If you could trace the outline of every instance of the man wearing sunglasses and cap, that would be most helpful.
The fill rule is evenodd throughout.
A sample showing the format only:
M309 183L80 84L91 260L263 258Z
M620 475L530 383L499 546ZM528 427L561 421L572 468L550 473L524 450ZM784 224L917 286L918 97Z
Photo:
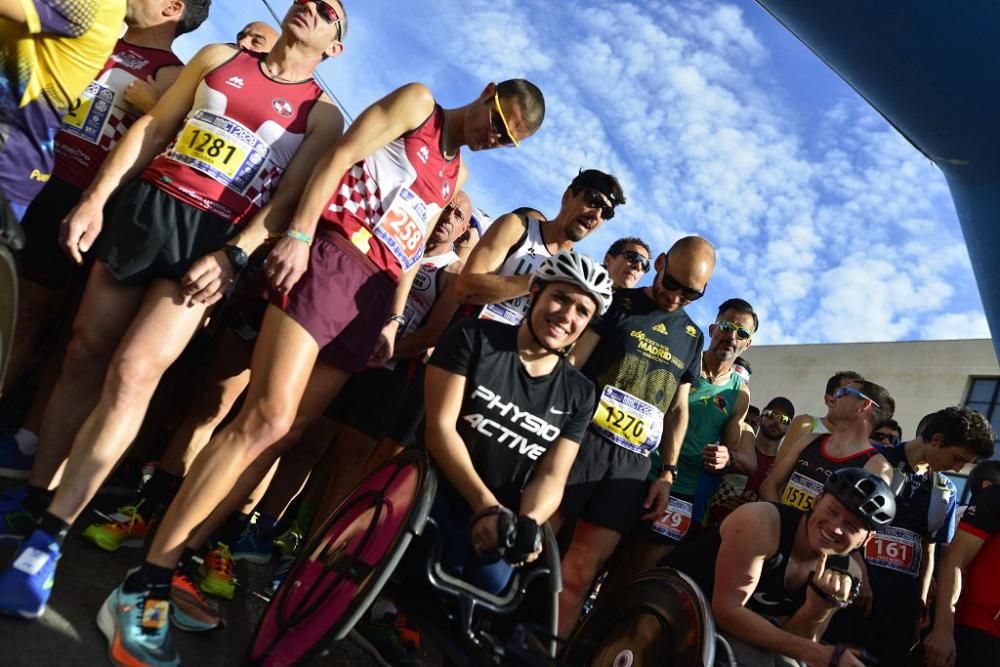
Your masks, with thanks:
M646 242L637 237L624 237L613 242L606 252L603 264L607 270L616 288L630 288L635 286L638 282L650 269L651 250Z
M689 389L700 375L704 335L682 307L704 293L715 265L715 249L702 237L690 236L678 240L667 253L660 254L654 263L657 273L652 286L617 289L609 313L591 325L571 355L575 364L594 382L598 400L593 417L572 470L557 522L577 521L562 563L564 589L560 595L559 635L568 636L577 622L583 601L599 571L637 519L652 520L664 515L680 449L688 421ZM659 448L661 460L670 464L657 471L654 482L646 483L652 466L649 455Z
M458 281L457 290L460 302L484 306L477 313L482 318L518 324L524 316L530 303L528 285L531 272L544 260L562 250L568 250L614 216L616 207L625 203L625 196L617 178L595 169L580 170L563 194L559 213L550 220L541 220L525 208L499 217L484 235L471 254Z

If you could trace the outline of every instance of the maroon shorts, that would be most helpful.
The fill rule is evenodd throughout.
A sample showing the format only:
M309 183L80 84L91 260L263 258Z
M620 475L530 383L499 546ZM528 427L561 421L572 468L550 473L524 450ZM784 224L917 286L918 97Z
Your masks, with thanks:
M339 235L320 231L311 247L308 269L287 296L272 294L271 301L304 328L316 341L320 348L319 359L351 374L364 370L392 305L397 284L346 239Z

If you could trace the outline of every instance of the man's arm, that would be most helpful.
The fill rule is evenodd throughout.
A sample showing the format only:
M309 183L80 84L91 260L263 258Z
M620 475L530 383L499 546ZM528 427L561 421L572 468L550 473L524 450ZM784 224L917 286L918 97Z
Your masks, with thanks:
M142 112L147 113L151 110L162 95L177 79L183 69L183 66L165 66L158 69L154 76L150 76L144 81L137 79L128 84L123 94L124 100Z
M312 165L312 172L288 226L289 230L312 237L331 196L347 169L406 133L418 127L428 118L435 108L435 101L429 90L421 84L411 83L400 88L367 108L333 146ZM272 286L280 291L290 291L308 267L308 250L303 242L283 237L277 242L268 259L268 275Z
M929 667L949 667L955 663L955 643L954 639L955 609L962 592L962 575L966 568L977 555L986 541L981 537L960 529L949 546L939 570L933 630L924 640L925 663Z
M747 474L742 466L740 454L741 438L744 420L747 413L750 401L750 393L745 384L741 384L733 412L727 420L723 427L718 448L708 444L703 453L706 470L719 471L725 470Z
M672 402L665 415L663 430L659 447L661 464L676 465L689 421L689 403L690 383L684 383L677 386ZM672 472L664 471L651 484L643 507L646 511L640 518L644 521L657 519L663 516L668 504L671 486L675 480Z
M310 112L303 140L289 163L273 196L257 213L227 244L239 246L249 257L271 234L282 234L317 160L343 133L344 123L342 114L327 96L323 94ZM235 270L222 250L211 253L195 262L181 281L185 293L192 301L209 305L221 299L235 275ZM308 252L306 244L296 240Z
M0 0L0 18L4 18L16 23L23 24L27 23L27 17L22 0Z
M174 136L193 103L195 91L207 72L231 56L234 48L226 45L217 44L204 47L183 70L175 83L160 99L150 112L137 120L109 153L93 182L83 193L80 201L62 222L61 238L63 248L78 264L83 262L82 254L88 251L100 232L103 222L103 208L114 191L123 183L138 175Z
M865 470L872 472L880 476L887 484L891 484L893 476L893 469L885 457L880 454L878 454L867 461L864 467Z
M801 432L797 440L789 442L787 437L781 447L770 472L761 483L760 494L761 499L772 502L780 502L782 492L790 477L801 453L814 437L811 431Z
M530 274L514 276L503 276L495 275L500 269L508 252L523 236L527 227L525 222L519 215L508 213L497 219L472 251L460 275L457 286L457 294L460 303L485 304L498 303L527 294Z
M570 352L567 356L567 360L575 367L579 369L583 367L601 340L601 336L592 327L588 327L580 336Z
M442 280L442 290L422 326L400 339L395 345L394 358L408 359L416 356L434 346L447 328L458 308L458 304L455 288L458 275L452 272L444 272Z

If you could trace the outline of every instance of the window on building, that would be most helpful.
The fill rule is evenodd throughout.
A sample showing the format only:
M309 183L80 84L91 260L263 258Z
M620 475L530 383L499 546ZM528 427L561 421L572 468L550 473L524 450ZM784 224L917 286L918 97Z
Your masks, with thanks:
M979 412L989 420L996 435L1000 437L1000 377L979 377L972 379L967 397L964 405ZM968 496L966 485L967 475L973 466L969 465L959 474L947 474L958 487L960 503L968 503ZM993 459L1000 459L1000 444L995 449Z

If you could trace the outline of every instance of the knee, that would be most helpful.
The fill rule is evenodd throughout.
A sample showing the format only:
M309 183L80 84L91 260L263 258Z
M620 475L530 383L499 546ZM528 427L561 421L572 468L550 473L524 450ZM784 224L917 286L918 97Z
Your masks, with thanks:
M155 388L165 370L168 363L154 355L141 353L134 351L126 351L114 356L110 364L106 380L106 387L114 389L125 398L131 398L141 396L145 399Z
M67 347L63 363L63 374L91 377L100 382L103 378L103 370L107 365L114 351L116 341L110 341L85 330L75 330Z
M238 393L229 392L224 389L216 388L212 390L200 392L197 399L191 409L187 420L191 427L195 429L210 427L214 429L227 415L238 397Z
M245 407L238 419L239 423L237 427L253 445L256 455L289 435L295 420L295 406L279 399L263 399L256 402L252 405Z

